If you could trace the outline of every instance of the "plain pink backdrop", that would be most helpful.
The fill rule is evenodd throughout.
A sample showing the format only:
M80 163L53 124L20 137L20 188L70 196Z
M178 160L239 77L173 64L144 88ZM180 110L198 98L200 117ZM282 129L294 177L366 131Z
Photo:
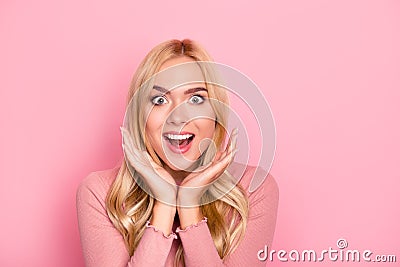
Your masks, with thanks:
M235 67L253 79L259 86L268 100L275 118L277 135L277 152L271 172L280 185L280 204L273 248L291 250L336 248L336 239L343 237L349 242L349 249L369 249L378 254L395 254L400 262L400 215L399 211L400 195L399 153L400 149L400 1L295 1L208 1L113 1L5 1L0 3L0 195L1 211L0 266L83 266L75 208L75 193L78 184L89 172L113 167L122 154L119 127L122 123L126 94L133 72L148 50L160 42L172 38L192 38L203 44L217 61ZM272 262L270 266L340 266L344 263L327 261L316 263L288 263ZM345 266L363 266L356 262Z

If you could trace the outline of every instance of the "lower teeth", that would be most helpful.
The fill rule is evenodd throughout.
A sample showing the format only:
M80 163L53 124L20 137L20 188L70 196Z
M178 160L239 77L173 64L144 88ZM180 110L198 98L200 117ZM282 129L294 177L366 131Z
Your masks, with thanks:
M174 140L168 139L169 141L172 145L177 147L189 144L190 140L189 142L189 139L179 140Z

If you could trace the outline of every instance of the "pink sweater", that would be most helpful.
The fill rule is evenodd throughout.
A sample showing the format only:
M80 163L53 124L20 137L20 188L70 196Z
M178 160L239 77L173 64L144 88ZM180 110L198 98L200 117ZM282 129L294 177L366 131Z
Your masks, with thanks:
M107 193L118 172L119 166L114 169L92 173L81 182L77 191L77 211L82 248L86 266L90 267L163 266L173 266L174 257L178 246L182 242L184 253L185 265L189 267L194 266L265 266L266 262L258 261L257 252L266 246L271 247L275 227L278 202L278 187L272 175L268 174L263 184L254 192L248 193L250 206L248 223L245 236L235 251L224 261L220 259L211 236L206 219L200 222L176 233L178 238L167 237L160 231L150 226L146 228L143 236L133 256L130 257L124 243L123 237L110 221L106 212L105 201ZM244 175L239 182L247 192L253 174L256 169L247 165ZM177 229L179 222L175 221L173 230Z

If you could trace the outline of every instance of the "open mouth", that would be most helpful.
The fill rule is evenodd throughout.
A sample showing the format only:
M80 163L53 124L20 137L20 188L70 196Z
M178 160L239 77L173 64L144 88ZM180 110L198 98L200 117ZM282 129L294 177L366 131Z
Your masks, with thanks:
M195 135L190 133L182 134L177 134L167 133L163 135L165 139L166 140L172 145L178 148L186 146L192 141Z
M189 151L191 147L195 134L188 132L167 132L163 134L163 136L167 146L171 152L178 154L183 154Z

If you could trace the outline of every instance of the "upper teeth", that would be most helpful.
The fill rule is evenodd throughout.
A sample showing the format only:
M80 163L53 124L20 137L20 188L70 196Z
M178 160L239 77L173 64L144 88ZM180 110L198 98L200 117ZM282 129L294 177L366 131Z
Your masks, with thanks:
M194 135L192 134L176 135L170 134L165 135L167 136L167 138L175 140L182 140L190 138L190 137Z

